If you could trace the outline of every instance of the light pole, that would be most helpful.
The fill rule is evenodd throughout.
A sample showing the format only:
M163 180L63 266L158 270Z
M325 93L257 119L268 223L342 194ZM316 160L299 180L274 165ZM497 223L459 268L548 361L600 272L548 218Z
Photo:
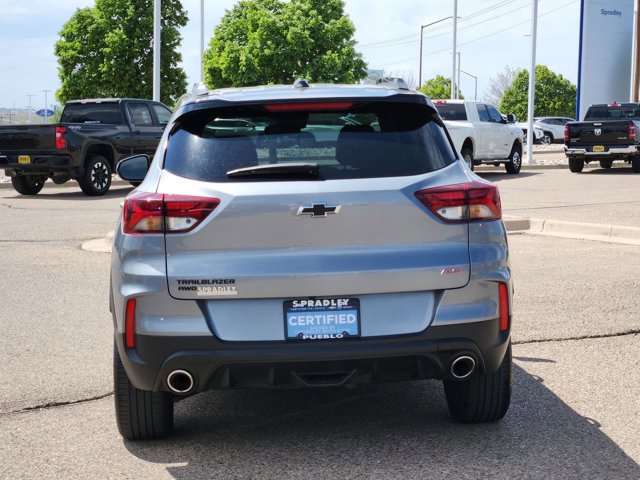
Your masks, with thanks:
M420 39L420 47L419 70L419 75L418 88L422 87L422 69L423 47L423 29L438 23L453 18L449 16L438 20L421 26Z
M460 90L460 52L457 52L457 71L458 69L457 76L457 86L455 94L455 98L457 99L459 98Z
M532 5L532 25L531 48L531 68L529 77L528 108L528 129L529 135L527 135L527 164L532 164L534 163L532 151L534 135L531 134L533 130L534 105L535 99L535 80L536 58L537 21L537 14L538 0L533 0Z
M161 0L154 0L154 8L153 15L154 13L153 32L153 100L160 102L160 73L161 29Z
M204 83L204 62L203 58L204 52L204 0L201 0L200 5L200 47L200 81Z
M28 115L28 123L31 124L32 122L32 97L36 96L32 94L28 94L27 97L29 98Z
M467 72L463 71L459 69L459 73L463 73L473 78L474 78L475 82L474 95L474 101L477 100L477 81L478 77L471 74Z
M456 88L455 84L456 72L456 60L457 38L457 18L458 20L457 11L457 0L454 0L453 21L453 71L451 81L451 91L450 98L452 99L456 98Z
M44 118L44 124L48 123L48 111L47 102L48 104L47 96L48 92L51 92L51 90L45 90L41 90L44 92L45 98Z

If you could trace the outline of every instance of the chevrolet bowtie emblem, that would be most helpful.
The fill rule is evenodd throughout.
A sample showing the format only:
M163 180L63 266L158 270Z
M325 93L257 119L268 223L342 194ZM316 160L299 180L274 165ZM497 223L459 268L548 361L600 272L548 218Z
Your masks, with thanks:
M322 203L317 204L316 203L306 206L300 206L297 212L297 215L309 215L312 217L327 217L327 214L338 214L341 208L341 205L333 206Z

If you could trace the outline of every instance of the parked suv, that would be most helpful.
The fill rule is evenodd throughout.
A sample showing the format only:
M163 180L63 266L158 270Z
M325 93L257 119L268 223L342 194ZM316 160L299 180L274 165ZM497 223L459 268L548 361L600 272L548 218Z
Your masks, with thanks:
M174 400L211 389L255 387L318 388L400 380L442 379L451 416L462 422L491 422L505 416L510 400L512 363L510 341L512 287L506 236L497 186L476 177L458 154L432 102L422 94L398 86L314 85L299 80L295 85L208 91L185 101L177 109L165 131L153 161L143 154L120 161L117 172L128 181L145 181L126 198L114 241L110 304L115 326L114 370L116 418L121 435L131 440L165 436L172 428ZM261 129L228 129L231 120L243 120Z

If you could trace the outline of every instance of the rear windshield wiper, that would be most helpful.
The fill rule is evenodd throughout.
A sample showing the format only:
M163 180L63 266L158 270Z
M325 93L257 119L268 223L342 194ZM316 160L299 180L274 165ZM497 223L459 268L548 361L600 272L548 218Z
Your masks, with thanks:
M260 165L236 169L226 172L228 177L234 177L272 175L276 176L283 175L290 175L294 176L301 175L317 177L319 174L318 165L315 163L295 163L287 163Z

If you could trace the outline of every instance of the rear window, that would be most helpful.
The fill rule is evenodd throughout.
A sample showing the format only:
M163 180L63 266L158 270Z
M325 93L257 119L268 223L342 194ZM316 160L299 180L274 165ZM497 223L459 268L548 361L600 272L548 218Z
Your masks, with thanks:
M107 124L123 124L124 120L118 103L78 103L66 104L60 121L63 123L84 123Z
M466 121L467 119L466 110L464 104L458 104L449 103L445 104L435 104L436 109L443 120L457 120Z
M640 119L640 108L637 104L632 106L623 106L611 107L607 106L589 107L584 119L585 121L596 120L634 119Z
M272 180L283 173L273 173L266 176L227 176L230 171L248 167L294 163L310 163L316 165L318 176L310 179L318 180L388 177L422 174L443 168L455 161L456 156L439 120L426 106L388 103L368 103L361 106L356 105L345 111L292 111L270 112L260 107L195 110L186 114L174 124L169 140L164 166L168 171L187 178L213 182L230 182Z

